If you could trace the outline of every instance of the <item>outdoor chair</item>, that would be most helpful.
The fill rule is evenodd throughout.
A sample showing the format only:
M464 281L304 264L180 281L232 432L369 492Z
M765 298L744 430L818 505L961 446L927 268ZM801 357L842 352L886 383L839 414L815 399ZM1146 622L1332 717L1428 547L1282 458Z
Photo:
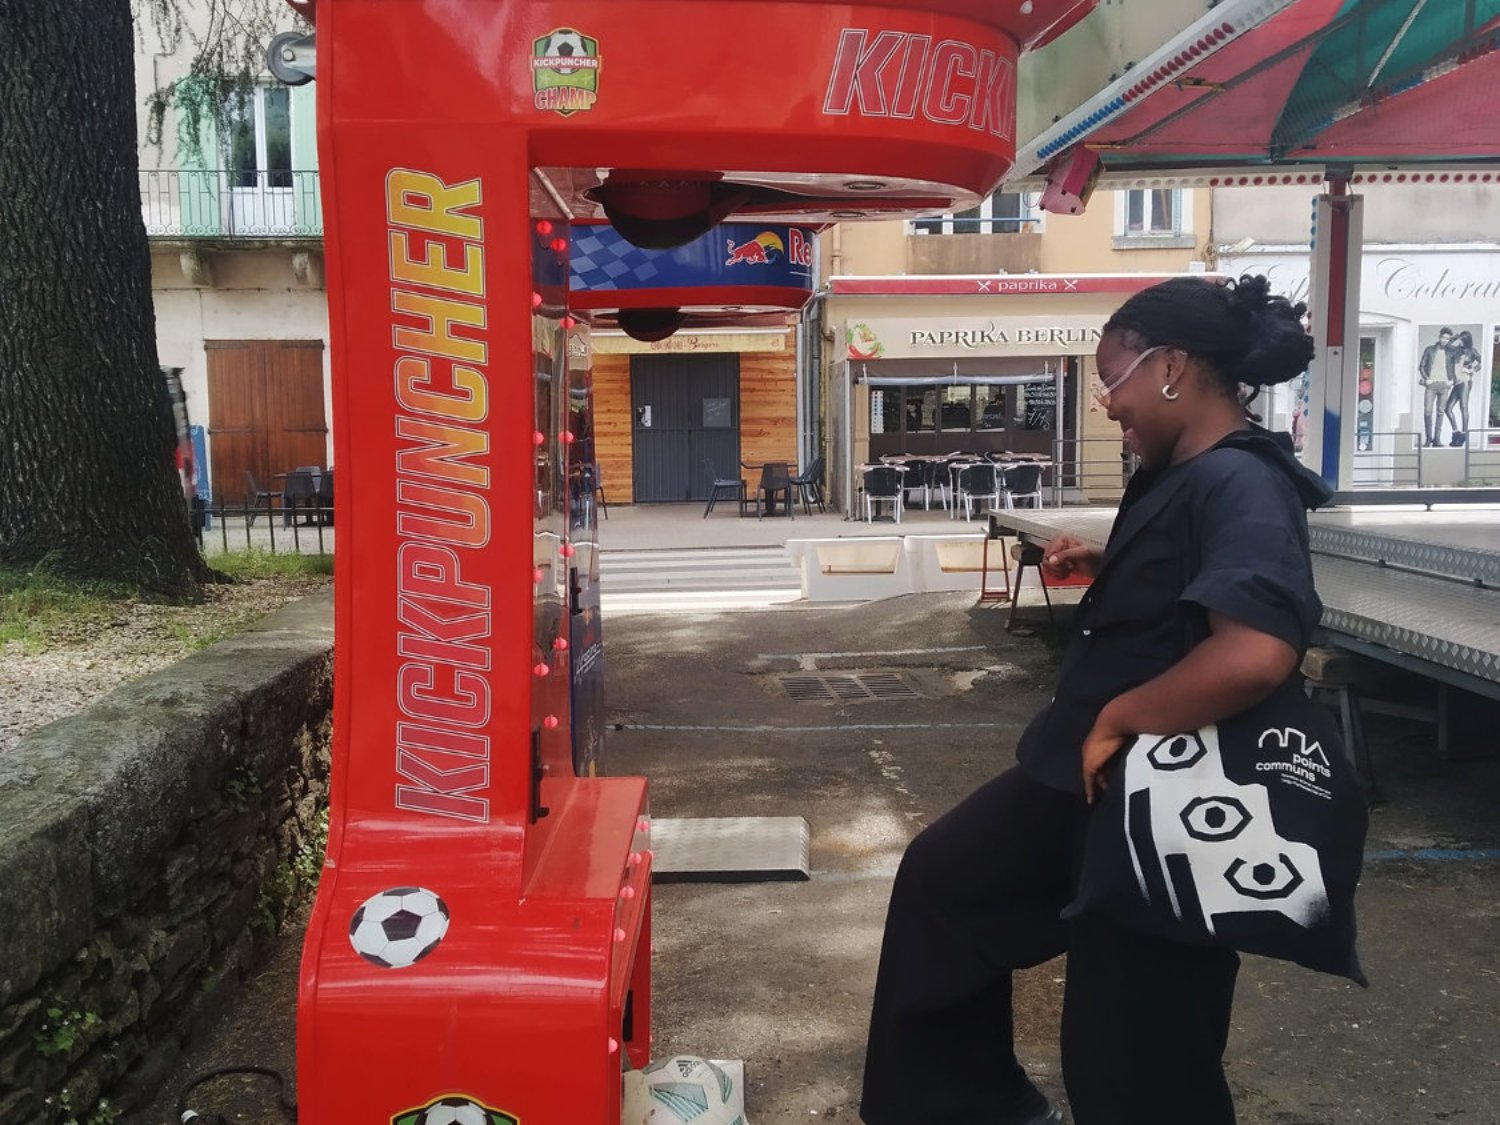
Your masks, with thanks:
M1015 502L1022 500L1030 502L1030 506L1040 509L1045 505L1041 485L1043 466L1032 464L1010 466L1002 471L1002 489L1005 508L1010 509L1015 508Z
M777 495L784 495L788 517L794 518L794 494L795 488L786 462L769 462L763 465L760 479L755 492L756 515L759 520L762 516L762 500L767 511L773 514Z
M924 485L926 490L926 506L930 507L930 500L932 492L936 491L945 511L950 508L950 470L948 462L941 460L932 460L925 463L923 470Z
M982 500L991 500L995 506L999 506L1001 499L997 470L994 465L987 463L975 463L963 466L957 473L957 499L962 501L965 520L971 520L976 502Z
M329 526L333 525L334 503L334 478L332 469L319 474L316 481L317 512L320 522Z
M305 508L310 516L315 514L318 501L318 479L322 474L321 468L313 466L301 466L286 475L282 500L283 526L291 526L296 518L299 509Z
M890 500L893 504L895 521L900 524L903 507L904 488L902 479L904 472L896 466L884 465L871 467L864 470L862 492L866 523L873 522L874 504L879 501Z
M703 462L710 482L710 491L703 519L712 511L717 501L724 498L733 499L738 502L740 514L744 516L746 501L746 482L740 478L724 478L717 475L711 459L705 458Z
M597 496L604 518L609 519L606 495L602 483L602 472L597 460L586 468L591 474L593 486L593 491Z
M912 493L920 493L924 510L930 506L930 491L927 484L927 470L928 460L912 458L896 462L897 466L905 470L902 480L903 494L903 507L912 502Z
M281 497L281 493L262 488L253 473L247 469L245 475L247 485L246 512L247 526L252 526L263 504L267 513L271 513L273 501Z
M824 457L820 454L813 461L807 470L790 478L792 484L796 489L802 500L806 514L811 515L809 497L818 507L821 514L826 510L821 484L825 463Z

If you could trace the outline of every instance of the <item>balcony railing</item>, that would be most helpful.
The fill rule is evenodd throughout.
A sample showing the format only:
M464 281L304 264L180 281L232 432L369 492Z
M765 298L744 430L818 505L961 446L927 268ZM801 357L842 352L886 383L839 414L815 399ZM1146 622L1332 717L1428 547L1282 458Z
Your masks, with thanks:
M317 239L324 233L317 171L142 170L140 176L143 216L148 236L155 238L190 239Z

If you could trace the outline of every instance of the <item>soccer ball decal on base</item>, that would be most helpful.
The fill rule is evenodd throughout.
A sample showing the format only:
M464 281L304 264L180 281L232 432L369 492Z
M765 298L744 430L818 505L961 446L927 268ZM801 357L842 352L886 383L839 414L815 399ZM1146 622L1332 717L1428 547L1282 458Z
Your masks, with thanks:
M356 952L366 960L383 968L407 968L430 954L441 942L448 929L450 917L448 907L438 895L427 889L415 887L399 887L371 896L355 913L350 922L350 940Z
M481 1106L465 1099L447 1098L427 1109L421 1119L421 1125L490 1125L490 1117Z
M518 1119L510 1114L484 1106L467 1096L455 1093L444 1096L421 1107L403 1112L391 1119L391 1125L518 1125Z
M643 1071L651 1103L649 1125L744 1125L743 1092L723 1069L704 1059L690 1056L676 1056L652 1064Z

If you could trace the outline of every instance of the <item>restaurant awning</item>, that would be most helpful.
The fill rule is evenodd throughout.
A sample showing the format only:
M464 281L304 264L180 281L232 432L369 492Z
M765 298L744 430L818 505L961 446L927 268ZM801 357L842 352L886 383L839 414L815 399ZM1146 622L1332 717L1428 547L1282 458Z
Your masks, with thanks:
M1306 459L1340 490L1353 484L1352 435L1344 433L1356 414L1357 346L1362 238L1360 184L1500 182L1500 117L1490 107L1500 70L1500 0L1223 0L1143 58L1120 68L1091 96L1071 108L1057 107L1053 122L1022 144L1011 183L1023 187L1051 186L1043 205L1075 211L1095 180L1114 187L1217 187L1330 183L1315 204L1311 304L1317 354L1310 369ZM1066 37L1032 62L1035 80L1048 66L1062 74L1068 66ZM1089 20L1108 20L1100 9Z
M1079 146L1099 154L1107 179L1153 172L1276 169L1320 170L1330 165L1473 168L1500 163L1500 118L1490 106L1500 67L1500 0L1229 0L1210 11L1023 146L1015 177L1037 176Z

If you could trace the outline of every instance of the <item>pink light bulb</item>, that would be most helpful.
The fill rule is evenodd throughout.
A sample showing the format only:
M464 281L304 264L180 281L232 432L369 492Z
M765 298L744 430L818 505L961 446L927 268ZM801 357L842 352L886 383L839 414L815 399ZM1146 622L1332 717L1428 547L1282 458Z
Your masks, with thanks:
M557 728L559 724L558 718L554 715L546 715L541 724L545 729L552 730Z
M567 639L563 637L555 637L552 648L556 651L567 651L569 647L569 643Z
M540 662L533 668L534 674L538 677L545 677L550 674L550 668L546 663Z
M538 431L533 433L533 446L540 447L545 444L546 438L541 432Z

